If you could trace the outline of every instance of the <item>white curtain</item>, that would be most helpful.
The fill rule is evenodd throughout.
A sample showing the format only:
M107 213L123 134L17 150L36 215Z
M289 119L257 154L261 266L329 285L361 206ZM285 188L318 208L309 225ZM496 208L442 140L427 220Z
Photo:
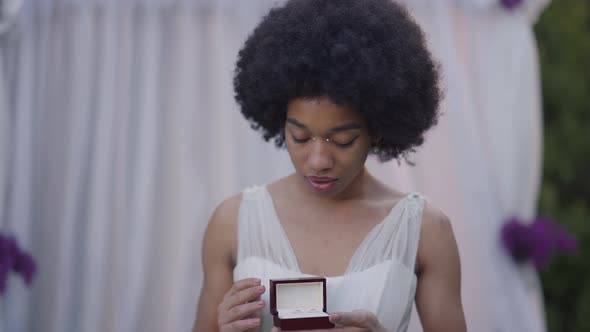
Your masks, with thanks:
M234 102L231 82L235 55L250 31L275 0L53 0L27 1L19 20L1 36L0 96L0 227L17 235L22 246L31 249L40 267L32 289L26 289L18 279L10 280L9 291L0 302L0 331L69 331L188 331L192 325L201 281L201 239L211 211L219 201L249 185L269 182L293 170L287 155L262 140L241 117ZM422 190L453 219L463 263L463 294L470 331L542 331L543 321L528 301L539 305L535 274L515 268L498 246L497 235L503 218L510 214L533 215L540 167L540 112L537 70L530 15L521 10L508 14L493 6L472 7L448 1L413 0L408 3L425 29L435 54L443 64L446 86L445 116L415 159L419 166L412 168L370 161L371 168L385 180L402 188Z
M427 142L414 158L417 167L379 165L381 177L389 177L392 184L402 184L408 190L418 190L427 194L433 203L443 209L452 219L462 261L462 292L464 308L469 330L478 331L545 331L542 294L536 272L531 266L519 267L513 263L500 244L500 229L508 217L513 216L529 219L535 215L542 163L542 118L537 53L532 26L547 0L523 0L522 6L510 11L502 7L499 1L483 0L442 1L406 0L407 4L425 31L433 53L443 65L446 99L442 108L444 115L439 125L429 134ZM419 325L414 314L411 331L419 331Z
M232 98L232 68L239 45L269 6L269 1L198 2L148 1L67 1L51 2L38 0L28 3L18 24L4 37L12 41L2 47L10 67L9 83L11 107L1 107L2 125L11 129L6 152L1 163L9 173L5 178L9 198L3 212L3 228L15 233L23 246L31 249L39 264L39 273L32 290L25 289L18 280L12 280L1 314L2 327L7 331L122 331L188 331L193 323L200 280L200 250L204 227L214 206L223 198L249 184L269 181L290 168L288 158L269 145L265 145L241 118Z

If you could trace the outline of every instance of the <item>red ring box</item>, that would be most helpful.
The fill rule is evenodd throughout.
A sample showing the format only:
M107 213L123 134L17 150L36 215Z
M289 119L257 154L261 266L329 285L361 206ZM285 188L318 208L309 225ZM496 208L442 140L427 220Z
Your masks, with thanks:
M274 326L286 331L295 330L326 329L335 327L329 320L329 315L326 310L326 279L321 277L313 277L309 278L275 279L270 279L270 310L273 317Z

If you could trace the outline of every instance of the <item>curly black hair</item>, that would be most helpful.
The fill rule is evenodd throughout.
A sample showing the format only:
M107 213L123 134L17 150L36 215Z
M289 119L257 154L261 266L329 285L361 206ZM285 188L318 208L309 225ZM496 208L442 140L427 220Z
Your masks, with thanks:
M349 106L359 111L367 120L369 132L375 142L371 152L383 161L406 156L424 142L424 132L436 124L439 116L438 106L442 96L439 86L439 67L427 49L423 32L402 6L390 0L291 0L282 6L271 9L248 38L238 55L234 79L235 97L245 118L249 120L253 128L261 131L266 141L273 139L279 148L285 145L284 127L287 105L293 99L325 96L337 104Z

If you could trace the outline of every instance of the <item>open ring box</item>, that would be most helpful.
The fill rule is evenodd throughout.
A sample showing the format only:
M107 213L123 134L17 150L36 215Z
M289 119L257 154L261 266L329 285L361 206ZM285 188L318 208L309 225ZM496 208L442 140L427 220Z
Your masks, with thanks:
M329 315L326 311L326 279L319 277L313 277L309 278L277 279L270 279L270 311L273 316L274 326L281 328L281 330L301 330L333 328L334 324L329 321Z

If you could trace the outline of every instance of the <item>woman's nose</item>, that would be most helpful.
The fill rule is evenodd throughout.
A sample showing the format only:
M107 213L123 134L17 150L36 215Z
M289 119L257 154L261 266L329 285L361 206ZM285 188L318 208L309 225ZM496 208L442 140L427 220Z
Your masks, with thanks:
M324 139L319 138L314 140L311 142L310 151L308 157L308 166L312 169L317 172L326 170L331 169L334 165L334 159L331 153L330 148L330 142Z

